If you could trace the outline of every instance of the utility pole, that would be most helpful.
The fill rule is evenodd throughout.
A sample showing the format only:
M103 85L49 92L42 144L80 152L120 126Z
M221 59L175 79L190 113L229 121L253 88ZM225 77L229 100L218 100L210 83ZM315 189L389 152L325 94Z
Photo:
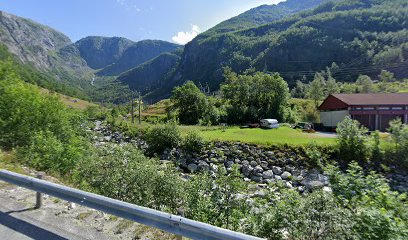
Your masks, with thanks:
M141 101L142 103L141 98L141 94L139 90L139 107L138 122L140 126L141 122Z
M132 90L131 97L131 119L132 119L131 121L133 125L134 123L134 93Z

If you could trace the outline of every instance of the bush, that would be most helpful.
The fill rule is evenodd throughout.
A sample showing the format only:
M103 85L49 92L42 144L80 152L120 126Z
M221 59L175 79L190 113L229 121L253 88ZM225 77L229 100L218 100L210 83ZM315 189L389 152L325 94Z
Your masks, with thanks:
M354 120L347 116L343 121L338 124L336 131L338 135L337 139L340 156L343 160L367 160L370 158L371 154L368 136L365 134L368 130L364 127L362 127L358 121Z
M394 153L392 154L388 154L394 159L396 164L405 168L408 169L408 125L402 123L401 119L396 119L398 120L391 121L389 130L392 134L391 136L395 147L394 148Z
M406 194L400 194L391 190L385 178L373 172L365 173L363 169L355 161L349 164L346 173L341 172L338 167L328 166L326 172L329 176L330 182L335 196L343 208L353 210L353 216L349 220L354 222L353 227L353 235L357 236L361 239L406 239L408 236L408 207Z
M97 106L88 106L85 110L85 115L89 118L87 119L95 120L93 119L105 120L107 117L107 113L106 111L101 109L101 107Z
M182 140L181 133L179 128L175 122L171 122L166 124L156 126L150 129L145 133L144 138L148 146L148 150L150 154L162 154L166 148L171 148L179 146Z
M64 174L71 172L79 161L85 158L87 154L88 144L82 137L76 136L72 136L65 142L59 140L50 130L45 132L39 132L33 134L30 144L26 146L17 148L17 155L29 165L39 170L50 170L57 173Z
M244 189L244 185L237 167L233 167L232 173L227 174L223 168L219 168L216 179L214 179L206 173L194 176L192 180L188 182L186 190L186 201L183 205L186 209L185 213L187 218L205 222L214 225L225 228L231 229L235 231L244 230L243 221L240 221L250 214L249 208L244 199L235 197Z
M182 182L175 171L171 169L159 164L156 160L145 157L141 151L130 145L121 146L112 144L98 150L92 159L84 161L78 164L74 176L75 181L79 183L83 189L89 190L105 196L147 207L170 212L175 213L177 208L183 197L182 190Z
M272 193L272 204L265 210L260 213L253 216L252 228L254 232L259 236L265 237L269 239L348 239L349 235L350 225L349 217L352 213L346 209L342 209L331 193L324 192L321 190L302 196L295 190L282 189L281 192Z
M321 149L319 149L319 147L315 142L311 142L306 146L305 151L306 156L309 158L311 166L314 167L322 168L324 160L325 160Z
M250 224L246 230L250 233L270 239L396 239L407 239L408 233L408 208L406 194L401 194L391 191L384 178L373 172L366 174L356 162L352 162L344 174L338 167L332 166L327 167L326 172L329 176L332 192L318 190L308 193L300 194L297 190L283 188L278 185L281 190L272 192L268 197L269 203L267 208L252 215Z
M198 131L191 131L187 133L183 140L183 148L188 151L191 152L200 152L204 146L205 146L206 142L203 137L202 137Z

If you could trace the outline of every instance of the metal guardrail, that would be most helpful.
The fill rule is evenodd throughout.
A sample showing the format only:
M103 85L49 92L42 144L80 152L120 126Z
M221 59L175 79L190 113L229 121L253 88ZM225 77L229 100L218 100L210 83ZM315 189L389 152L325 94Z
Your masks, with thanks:
M143 207L87 192L23 175L5 170L0 170L0 180L29 189L56 197L67 201L72 202L91 208L134 221L143 224L160 229L164 231L194 239L223 240L249 240L262 239L256 237L213 226L205 223L199 222L175 215Z

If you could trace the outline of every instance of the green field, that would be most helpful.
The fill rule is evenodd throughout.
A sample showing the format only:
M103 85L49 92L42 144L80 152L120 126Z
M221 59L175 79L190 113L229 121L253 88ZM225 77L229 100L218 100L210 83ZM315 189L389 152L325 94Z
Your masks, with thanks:
M236 141L264 145L277 145L281 144L300 145L304 145L313 142L317 144L334 144L336 139L334 136L326 137L328 136L322 136L317 133L304 133L300 130L296 130L288 127L281 127L278 129L262 129L258 128L254 129L241 129L238 127L229 127L223 130L218 127L217 128L211 127L210 128L194 126L182 126L183 131L195 129L200 130L203 137L208 140L215 141L217 140L222 141Z

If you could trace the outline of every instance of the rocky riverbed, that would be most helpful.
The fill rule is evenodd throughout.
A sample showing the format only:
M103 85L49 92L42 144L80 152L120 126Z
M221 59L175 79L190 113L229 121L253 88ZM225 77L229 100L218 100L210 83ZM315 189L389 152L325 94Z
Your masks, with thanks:
M166 149L160 157L162 163L174 162L181 172L182 177L189 179L190 175L202 171L207 171L215 178L219 168L224 167L227 172L232 170L233 165L239 168L242 173L244 181L251 182L259 188L263 188L269 184L279 181L289 188L294 188L301 192L318 188L323 188L330 192L329 178L316 168L311 168L306 165L307 161L305 154L290 148L286 149L276 149L241 143L223 142L216 142L207 146L200 153L190 153L180 148ZM89 130L95 133L94 140L95 146L102 146L108 143L125 144L132 144L143 150L147 149L147 144L141 139L128 137L119 132L112 131L109 126L105 125L100 121L95 121L95 127ZM390 181L391 186L396 190L403 192L408 192L408 176L403 173L393 173L386 176Z

